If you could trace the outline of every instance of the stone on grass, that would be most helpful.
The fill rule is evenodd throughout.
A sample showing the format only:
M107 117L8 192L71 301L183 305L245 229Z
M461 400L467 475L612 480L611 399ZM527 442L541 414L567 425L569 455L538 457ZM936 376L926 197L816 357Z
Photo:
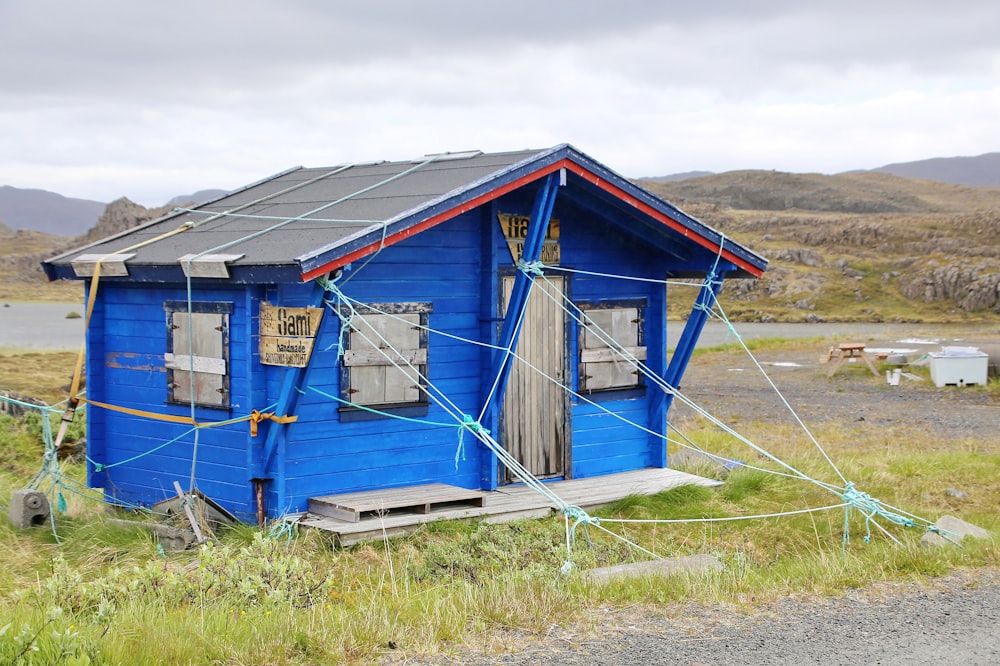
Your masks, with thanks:
M151 531L160 545L167 551L182 551L194 545L197 541L195 534L191 531L168 525L143 521L133 521L117 519L110 519L109 522L124 528L139 528Z
M722 563L715 557L705 554L696 555L647 561L592 569L583 572L583 576L591 582L601 583L624 577L634 577L654 575L664 576L683 573L690 574L704 574L723 569Z
M954 542L961 542L965 537L982 538L989 538L989 531L952 516L944 515L933 525L944 532L944 536L940 533L927 531L921 538L921 544L927 546L945 545Z

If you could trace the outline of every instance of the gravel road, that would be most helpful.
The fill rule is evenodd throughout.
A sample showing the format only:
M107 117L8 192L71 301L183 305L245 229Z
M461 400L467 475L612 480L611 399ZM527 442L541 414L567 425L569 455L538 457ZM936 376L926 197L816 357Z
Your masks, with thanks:
M881 584L865 590L850 590L835 598L787 598L746 611L733 608L695 606L596 610L589 621L565 628L555 627L545 636L510 636L511 653L487 655L472 653L439 657L428 662L405 660L409 664L602 665L676 664L694 666L823 664L827 666L875 664L1000 665L1000 571L977 570L952 574L924 584L912 583ZM756 357L805 423L817 434L828 424L849 424L855 429L891 432L894 427L916 427L927 434L927 449L966 446L973 440L980 451L1000 451L1000 401L978 387L943 387L904 379L899 387L892 387L859 364L844 367L828 379L828 365L819 362L831 343L827 342L793 351L760 351ZM789 423L788 412L744 354L727 352L696 356L685 376L682 392L727 422L737 425L751 421ZM864 337L869 347L900 346L890 330L881 338ZM1000 333L961 342L969 346L1000 343Z
M526 639L515 653L489 656L467 655L434 663L491 664L517 666L548 664L559 666L606 665L760 666L814 664L829 666L893 665L982 666L1000 664L1000 573L984 571L944 576L923 587L915 584L884 585L835 599L786 599L757 609L750 615L719 608L688 607L668 610L670 617L634 611L605 611L593 619L595 630L555 629L542 639Z

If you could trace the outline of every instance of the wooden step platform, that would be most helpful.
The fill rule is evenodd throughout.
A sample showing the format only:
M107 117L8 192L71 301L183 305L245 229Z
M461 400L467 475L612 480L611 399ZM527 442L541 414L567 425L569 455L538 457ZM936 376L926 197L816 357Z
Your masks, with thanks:
M429 514L435 509L471 507L481 507L485 504L482 491L462 488L438 483L382 490L339 494L309 499L309 513L325 516L348 522L358 522L366 517L383 517L401 512L423 514Z
M446 486L442 488L479 497L452 501L454 494L435 494L441 501L422 501L391 508L385 498L395 495L413 502L413 493L419 493L428 486L335 495L310 499L310 512L286 517L296 519L298 525L331 533L338 546L349 546L360 542L410 534L425 524L440 520L475 519L491 522L503 522L525 518L538 518L552 516L556 510L549 500L527 486L516 484L501 487L495 491L484 492ZM692 485L711 487L722 486L721 482L670 469L652 468L584 479L555 481L546 484L566 503L590 510L634 494L654 494L677 486ZM342 504L345 497L353 503L347 506L356 511L346 520L313 511L314 503L322 510L333 505ZM384 502L371 508L381 495Z

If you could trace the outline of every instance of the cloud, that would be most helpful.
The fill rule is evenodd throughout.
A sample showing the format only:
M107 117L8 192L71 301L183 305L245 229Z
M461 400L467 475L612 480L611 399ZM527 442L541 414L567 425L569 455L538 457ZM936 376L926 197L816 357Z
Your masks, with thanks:
M751 2L654 3L643 0L474 3L451 0L325 3L307 0L140 3L121 0L38 0L32 3L0 3L0 123L12 130L0 136L0 183L104 200L124 195L151 206L182 192L211 187L235 187L296 164L318 166L358 160L408 158L442 150L504 150L572 143L628 176L655 175L695 169L769 168L831 172L924 157L997 151L994 119L1000 109L1000 46L991 31L1000 21L1000 4L967 1L801 3L782 0Z

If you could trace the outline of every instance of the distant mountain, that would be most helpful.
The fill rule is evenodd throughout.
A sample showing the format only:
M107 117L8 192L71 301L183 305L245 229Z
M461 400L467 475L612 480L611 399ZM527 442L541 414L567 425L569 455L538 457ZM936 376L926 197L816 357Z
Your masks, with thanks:
M1000 187L1000 151L971 157L934 158L910 162L890 164L871 170L877 172L886 173L906 178L930 180L972 186Z
M675 182L714 175L714 172L708 171L701 171L698 170L694 171L682 172L664 176L643 178L638 180L657 182Z
M72 237L82 236L95 226L108 204L100 202L66 197L56 193L38 189L24 189L0 185L0 234L12 232L19 229L42 232L50 235ZM174 197L165 205L171 208L178 206L202 204L216 199L225 194L227 190L207 189L190 194Z
M901 214L966 213L998 207L1000 196L997 190L936 182L929 183L884 173L861 171L834 175L789 173L774 171L749 170L729 172L680 181L662 181L638 180L639 184L675 204L693 210L698 206L714 206L721 209L767 211L786 211L790 210L855 214Z
M0 186L0 221L12 229L27 229L62 236L77 236L84 233L94 225L104 210L106 204L101 202L65 197L55 193L37 189L21 189L9 186Z
M853 174L871 172L888 174L910 179L919 179L970 186L1000 187L1000 152L993 152L971 157L963 157L934 158L910 162L894 163L868 170L861 169L843 172L845 174ZM635 180L646 182L678 182L713 176L716 172L706 171L688 171L661 176L640 178Z
M181 206L193 204L198 205L212 201L228 193L226 190L218 189L207 189L201 190L189 195L180 195L173 198L166 203L167 206Z

